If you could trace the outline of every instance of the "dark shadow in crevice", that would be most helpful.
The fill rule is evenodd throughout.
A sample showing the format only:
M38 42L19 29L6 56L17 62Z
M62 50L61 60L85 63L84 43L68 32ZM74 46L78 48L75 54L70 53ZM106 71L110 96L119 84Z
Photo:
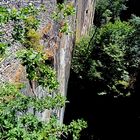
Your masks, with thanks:
M84 130L81 134L81 140L132 140L136 140L140 139L140 133L139 135L140 125L140 118L139 120L140 112L140 107L139 109L140 103L140 95L138 94L139 90L139 86L140 82L137 83L136 82L137 93L136 93L129 97L123 98L124 97L115 98L108 96L98 96L96 92L96 87L95 87L89 82L78 78L76 74L75 73L71 71L71 75L70 77L68 90L68 94L67 98L71 102L66 105L66 109L65 114L64 123L69 124L73 119L77 119L82 118L88 122L88 128ZM140 81L140 76L139 78L138 82L139 81Z
M57 4L61 4L64 3L64 0L57 0Z
M98 96L96 90L100 88L101 85L94 85L88 81L80 79L71 69L71 73L69 81L67 97L70 102L66 106L66 108L64 118L64 123L69 124L72 120L82 118L88 122L88 128L84 130L81 134L81 139L79 140L140 140L140 131L139 133L140 127L140 72L137 77L137 81L135 84L135 93L134 93L129 97L122 97L114 98L110 96ZM121 19L126 21L131 18L131 14L135 14L136 16L140 16L139 7L139 1L137 0L129 0L127 4L129 8L121 13Z
M127 10L122 11L121 16L120 14L121 18L121 19L126 21L131 18L132 13L133 14L137 16L140 16L139 5L139 0L128 0L127 5L126 3L127 9Z

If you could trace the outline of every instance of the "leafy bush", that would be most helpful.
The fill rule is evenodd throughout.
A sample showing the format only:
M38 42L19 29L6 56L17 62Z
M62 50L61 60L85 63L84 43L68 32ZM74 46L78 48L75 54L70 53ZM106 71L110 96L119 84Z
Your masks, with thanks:
M23 95L14 85L8 84L1 84L0 89L0 139L7 140L34 140L46 140L44 139L51 140L56 140L60 139L62 135L65 135L65 137L69 134L73 134L73 139L75 140L79 138L79 134L81 130L81 129L86 127L86 122L82 120L79 120L71 122L70 125L65 126L67 125L61 124L58 120L58 118L54 115L53 114L48 122L42 120L35 115L35 110L37 110L41 112L47 109L57 108L58 109L65 105L65 100L62 96L58 95L54 97L49 97L38 99L40 98L31 97Z
M98 94L102 95L106 94L110 94L114 96L125 95L129 95L134 92L134 83L136 79L137 73L139 72L140 60L140 51L139 47L140 41L139 43L140 37L139 39L140 27L140 18L135 16L127 22L120 21L120 15L121 11L126 9L125 2L126 4L127 0L117 0L113 1L109 0L98 0L96 5L95 22L94 20L95 26L95 31L91 34L90 40L88 39L82 40L78 43L78 47L75 47L73 60L72 63L72 68L81 78L87 79L91 81L94 88L95 84Z
M67 4L61 3L63 4L58 3L57 6L57 7L56 11L53 12L52 17L56 22L58 22L60 27L59 32L62 33L68 34L71 33L70 27L68 22L68 18L76 13L75 9L72 3L70 2Z
M125 95L130 94L129 86L130 82L131 74L129 71L128 67L132 67L131 60L125 57L129 54L128 50L130 47L127 41L127 40L134 32L134 28L129 23L125 22L121 22L120 20L117 20L113 23L109 22L109 23L104 25L99 28L98 29L91 44L89 48L87 47L89 43L87 38L87 40L83 43L83 39L81 39L80 43L78 43L79 46L75 48L72 66L73 70L77 73L84 78L86 78L98 83L101 85L99 90L97 91L106 94L111 94L115 96L121 95ZM82 57L82 53L83 55L85 57Z
M77 41L74 51L74 53L72 61L72 70L73 68L75 72L80 74L82 77L82 73L83 75L86 68L87 64L86 62L90 61L88 60L92 49L91 46L89 48L89 44L90 38L91 37L87 36L82 38L81 39L78 43Z

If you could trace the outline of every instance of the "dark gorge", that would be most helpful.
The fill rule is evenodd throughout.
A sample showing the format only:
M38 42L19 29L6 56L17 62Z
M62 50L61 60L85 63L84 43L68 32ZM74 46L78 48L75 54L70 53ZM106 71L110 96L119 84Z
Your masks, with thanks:
M69 103L67 103L65 111L64 123L68 123L72 120L75 119L82 118L88 122L88 128L84 130L81 134L81 140L139 140L140 138L140 131L139 133L140 127L140 93L139 95L140 87L140 73L137 74L137 76L136 81L134 85L135 91L131 96L125 97L120 96L116 98L106 95L101 96L97 95L96 89L100 88L101 85L93 85L93 83L85 80L80 79L71 69L70 79L69 80L68 91L67 96ZM121 19L126 20L128 20L131 16L131 14L136 14L134 15L140 16L139 9L139 1L137 0L129 0L127 4L129 8L121 13Z

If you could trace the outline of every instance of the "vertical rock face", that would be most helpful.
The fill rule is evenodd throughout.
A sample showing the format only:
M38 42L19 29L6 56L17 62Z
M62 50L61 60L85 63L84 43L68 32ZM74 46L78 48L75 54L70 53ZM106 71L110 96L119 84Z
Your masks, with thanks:
M37 7L40 3L45 5L47 9L47 13L42 13L40 16L42 22L40 28L43 28L46 24L50 24L51 22L52 27L48 33L48 37L53 38L52 40L48 42L44 42L44 44L47 50L48 45L49 43L49 46L52 50L54 58L54 66L57 72L58 82L59 80L60 86L60 93L66 96L67 90L68 81L69 77L70 69L71 62L72 52L75 42L75 40L79 40L79 38L83 35L87 34L89 30L93 23L94 12L95 4L95 0L68 0L68 2L72 2L75 5L76 9L76 15L70 18L69 17L69 22L71 29L73 32L73 34L67 35L62 35L62 38L58 37L58 26L50 17L51 14L54 10L58 1L54 0L33 0L32 2L36 2L35 3ZM26 94L28 94L32 92L30 88L28 80L26 78L26 74L25 69L16 58L14 54L15 54L15 51L19 49L17 44L16 48L14 45L12 49L10 49L9 57L4 59L0 62L0 81L22 82L26 85L26 88L21 91L25 93ZM12 0L4 0L0 2L0 5L8 5L14 7L18 7L26 5L30 2L31 2L30 0L17 0L16 2ZM61 110L57 111L57 113L61 121L63 121L64 108ZM49 115L48 111L46 111L47 113L42 114L43 119L44 118L49 118L48 113ZM42 91L40 87L36 87L36 92L41 93Z
M76 25L76 40L78 41L80 37L88 33L88 32L93 24L94 14L95 4L96 0L78 0L77 3L77 10Z
M58 55L58 57L60 61L60 63L56 65L59 65L59 68L57 69L58 73L58 77L60 84L60 92L65 96L66 96L67 90L68 81L69 77L72 54L72 52L76 39L77 41L81 38L80 37L88 33L89 29L92 27L93 23L94 14L95 2L97 0L69 0L69 1L74 3L76 8L76 15L70 19L69 18L69 22L74 33L73 35L63 36L61 40L60 41L60 47ZM63 119L64 111L64 107L60 112L59 117L62 122Z

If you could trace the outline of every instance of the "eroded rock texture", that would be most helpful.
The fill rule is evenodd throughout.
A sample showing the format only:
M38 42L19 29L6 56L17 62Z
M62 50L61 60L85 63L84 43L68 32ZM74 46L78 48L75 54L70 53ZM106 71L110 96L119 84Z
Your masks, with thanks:
M71 28L73 32L73 34L67 35L62 35L60 38L58 35L58 26L50 17L51 13L55 10L57 2L62 2L64 1L48 0L1 0L0 5L3 5L12 7L16 7L16 8L27 5L31 2L34 2L37 7L41 4L43 4L47 9L47 13L44 13L40 14L41 24L40 30L42 30L46 25L50 25L49 32L48 30L47 37L49 38L48 41L42 41L43 45L45 45L46 49L51 49L52 55L53 55L54 67L56 69L57 73L58 80L60 84L59 92L65 96L66 96L67 90L67 86L69 77L71 61L72 53L73 48L76 40L80 40L78 39L83 35L87 34L88 31L92 25L93 21L95 4L95 0L69 0L66 2L71 2L75 5L76 9L76 15L70 18L69 19L69 23ZM18 44L14 44L12 48L10 49L9 50L8 57L5 57L0 63L0 80L3 81L9 81L15 83L21 82L25 84L26 86L27 87L22 90L23 93L28 94L32 94L32 90L31 90L29 82L26 77L26 74L25 69L15 57L15 52L19 49L23 47ZM61 110L57 110L56 112L58 115L61 121L63 120L64 108ZM38 115L44 119L46 119L49 117L50 113L47 109L43 114ZM36 86L36 91L38 95L42 94L43 96L43 92L41 88Z

